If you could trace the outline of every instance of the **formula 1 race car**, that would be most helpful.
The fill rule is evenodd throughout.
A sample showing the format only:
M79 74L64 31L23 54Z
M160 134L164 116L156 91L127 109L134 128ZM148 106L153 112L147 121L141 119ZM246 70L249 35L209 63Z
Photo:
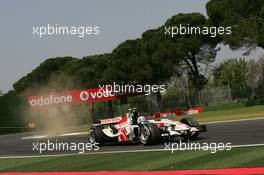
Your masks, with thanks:
M143 116L138 116L136 109L130 109L129 113L126 114L122 117L118 117L105 119L101 119L96 123L94 123L88 134L88 138L91 143L99 143L99 145L103 145L107 143L117 143L124 142L141 143L145 145L149 145L158 144L165 140L172 140L175 138L180 136L185 139L194 139L198 136L200 132L206 132L206 125L200 125L198 122L191 118L185 118L180 121L174 121L166 118L160 119L148 119Z

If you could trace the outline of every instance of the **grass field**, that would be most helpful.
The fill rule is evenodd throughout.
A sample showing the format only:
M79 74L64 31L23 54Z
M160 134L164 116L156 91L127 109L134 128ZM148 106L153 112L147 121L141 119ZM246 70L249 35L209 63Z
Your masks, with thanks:
M131 153L100 154L92 155L82 155L59 157L28 158L4 159L0 159L0 172L28 172L51 171L62 171L66 172L71 171L141 171L148 170L152 171L163 170L196 169L230 168L241 167L257 167L264 166L264 147L251 147L249 148L234 148L229 151L220 151L213 154L207 151L175 151L173 155L167 151L153 152Z
M220 111L234 109L242 108L246 106L246 100L240 100L239 102L233 101L220 102L220 103L211 104L207 106L203 106L204 111L206 112L213 111L217 111L222 110Z
M264 105L262 105L258 106L247 107L232 109L224 110L220 110L204 112L196 116L199 121L201 122L220 121L232 120L241 119L255 118L264 117Z

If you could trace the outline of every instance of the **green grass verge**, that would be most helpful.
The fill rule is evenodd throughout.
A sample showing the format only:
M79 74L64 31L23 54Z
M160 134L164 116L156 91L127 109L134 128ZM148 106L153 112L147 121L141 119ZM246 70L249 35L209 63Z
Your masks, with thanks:
M235 101L231 101L223 102L219 103L211 104L208 106L203 106L204 111L206 112L211 111L226 110L235 109L242 108L246 106L246 102L245 100L241 100L237 102Z
M202 169L225 168L252 167L257 167L264 166L264 147L249 147L247 148L234 148L229 151L219 151L213 154L208 151L177 151L173 154L164 151L158 152L127 153L106 154L86 155L69 156L61 157L26 158L12 159L0 159L0 172L27 172L58 171L62 171L66 172L71 171L146 171L169 170L192 169Z
M235 109L224 110L218 111L214 111L204 112L198 115L196 115L198 120L201 122L220 121L233 120L240 119L257 118L264 117L264 105L261 105L259 106L246 107Z
M180 116L174 117L170 117L170 119L177 120L177 121L183 118L187 117L191 117L195 118L200 122L207 122L220 121L237 120L241 119L260 118L264 118L264 105L259 105L261 106L255 106L239 108L235 109L211 111L207 112L203 112L197 115Z

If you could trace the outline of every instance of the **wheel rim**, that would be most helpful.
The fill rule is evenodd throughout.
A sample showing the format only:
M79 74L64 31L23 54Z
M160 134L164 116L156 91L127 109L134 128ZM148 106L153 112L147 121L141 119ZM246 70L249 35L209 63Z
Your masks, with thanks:
M144 126L141 131L140 135L140 139L142 143L146 143L149 137L150 133L150 132L146 126Z
M95 143L95 135L93 131L91 131L88 138L90 143Z

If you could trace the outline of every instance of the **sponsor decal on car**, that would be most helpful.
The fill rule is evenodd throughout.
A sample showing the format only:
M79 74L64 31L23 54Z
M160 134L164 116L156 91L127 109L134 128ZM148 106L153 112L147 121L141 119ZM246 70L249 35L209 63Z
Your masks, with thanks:
M116 117L114 118L100 119L99 120L101 124L105 124L116 123L122 120L122 117Z

